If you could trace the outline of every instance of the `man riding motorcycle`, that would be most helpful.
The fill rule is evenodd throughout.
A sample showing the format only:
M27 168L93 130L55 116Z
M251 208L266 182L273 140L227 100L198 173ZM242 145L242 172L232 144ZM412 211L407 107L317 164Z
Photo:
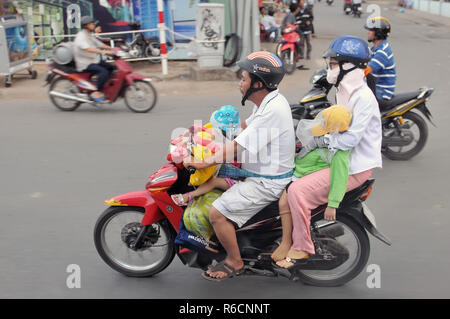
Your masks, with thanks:
M185 161L185 165L200 169L222 163L226 160L233 161L235 154L239 156L238 160L242 163L242 169L250 174L246 179L235 184L218 198L212 205L209 212L210 220L216 235L227 253L225 260L203 273L203 277L209 280L218 280L242 274L244 267L236 237L235 226L241 227L252 217L272 202L278 200L284 188L290 181L293 173L295 150L295 135L292 116L288 102L278 91L278 86L284 76L285 72L281 61L272 53L260 51L251 54L244 60L238 63L239 67L243 70L240 85L240 91L243 96L242 105L248 99L255 104L252 115L241 125L243 130L234 141L230 142L209 161L200 163Z
M101 102L105 99L102 91L114 68L114 66L102 60L101 55L105 54L113 56L114 54L111 47L96 39L93 33L96 27L94 18L87 16L81 17L81 24L82 30L76 35L74 43L74 56L76 67L78 72L89 72L98 75L97 83L97 90L90 95L92 99L97 102Z
M390 100L394 94L396 83L396 67L394 61L394 56L390 45L387 41L387 37L390 35L391 29L391 24L385 17L377 17L370 19L366 22L365 27L368 31L368 41L373 42L374 46L371 48L372 54L371 59L365 72L365 76L370 73L377 79L376 86L376 97L380 100Z

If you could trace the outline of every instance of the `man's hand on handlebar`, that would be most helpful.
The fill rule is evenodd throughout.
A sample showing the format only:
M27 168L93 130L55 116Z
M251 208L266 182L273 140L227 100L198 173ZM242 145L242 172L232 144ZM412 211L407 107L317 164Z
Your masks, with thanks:
M114 51L106 50L102 52L104 53L103 54L111 56L115 56L116 54Z

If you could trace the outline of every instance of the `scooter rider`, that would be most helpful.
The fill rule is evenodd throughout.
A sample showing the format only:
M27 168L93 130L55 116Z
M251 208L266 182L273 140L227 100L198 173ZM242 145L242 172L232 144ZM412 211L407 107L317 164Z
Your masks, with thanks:
M376 86L376 95L379 100L390 100L394 94L396 85L396 68L394 60L394 56L390 45L387 41L387 37L390 35L391 29L391 24L385 17L376 17L370 19L366 22L365 27L368 31L368 41L373 42L374 46L371 48L372 54L372 58L365 72L366 75L370 73L377 79Z
M113 56L114 52L111 51L111 47L96 39L93 33L96 27L94 18L87 16L81 17L81 24L82 30L76 35L74 43L75 50L74 51L74 56L76 67L78 72L89 72L98 75L97 84L97 90L90 95L92 99L97 102L101 102L105 99L102 91L111 74L114 69L114 66L102 60L101 55L105 54Z
M226 259L203 273L203 277L209 280L218 280L231 277L242 273L244 264L241 257L235 231L235 226L240 227L270 203L279 199L285 187L291 180L294 167L295 145L295 135L290 107L285 97L278 92L278 86L284 76L285 72L281 62L278 57L271 53L260 51L251 54L237 65L243 70L239 85L242 96L242 105L247 99L256 104L250 117L241 124L243 130L237 137L214 156L212 161L196 163L191 160L185 161L184 165L200 169L228 161L234 161L234 156L238 155L238 161L242 163L241 168L251 175L243 181L239 181L220 196L212 205L209 212L210 220L216 235L227 253Z

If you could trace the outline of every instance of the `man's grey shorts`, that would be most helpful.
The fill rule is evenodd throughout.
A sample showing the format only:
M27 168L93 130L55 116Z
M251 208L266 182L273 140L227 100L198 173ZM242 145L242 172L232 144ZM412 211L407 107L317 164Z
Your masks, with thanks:
M272 202L279 200L280 197L285 187L292 179L290 178L270 180L272 179L250 177L245 179L245 181L240 181L238 182L225 192L212 204L218 211L228 219L236 223L241 228L248 220Z

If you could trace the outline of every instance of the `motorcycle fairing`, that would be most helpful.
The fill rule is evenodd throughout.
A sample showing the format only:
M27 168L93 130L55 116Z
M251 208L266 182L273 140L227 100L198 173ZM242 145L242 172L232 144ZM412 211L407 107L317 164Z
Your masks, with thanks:
M178 177L178 170L176 166L172 163L166 163L166 164L150 176L145 188L150 191L155 190L159 188L167 188L173 185L177 181Z
M281 48L281 52L285 51L286 50L290 50L295 53L295 57L297 55L296 52L295 47L295 43L289 42L287 43L285 43Z
M145 210L145 214L143 220L141 221L141 225L151 225L156 222L164 219L164 217L155 201L151 195L148 191L137 191L115 196L108 200L106 200L104 204L107 206L124 206L143 207Z
M306 103L322 99L327 98L327 94L325 93L323 89L319 88L315 88L311 90L300 100L300 103Z

